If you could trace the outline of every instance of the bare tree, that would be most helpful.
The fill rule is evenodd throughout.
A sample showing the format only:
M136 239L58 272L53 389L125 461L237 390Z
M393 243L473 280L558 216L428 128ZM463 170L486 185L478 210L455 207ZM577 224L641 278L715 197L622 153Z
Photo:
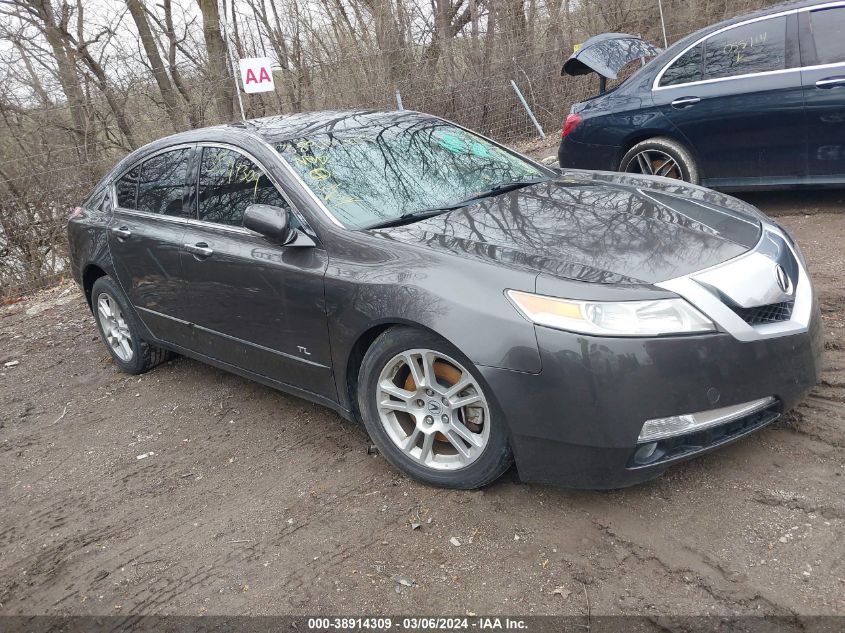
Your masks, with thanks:
M184 128L184 122L179 107L179 96L167 72L149 23L143 0L126 0L126 4L136 26L154 78L158 86L168 116L174 129L178 130Z
M66 270L64 228L67 211L82 202L102 175L128 151L170 131L232 120L235 111L232 57L267 55L278 61L276 93L243 97L248 116L322 109L393 108L398 90L406 107L446 116L505 142L520 143L534 139L535 131L511 89L510 80L518 81L547 132L559 127L569 104L595 92L595 78L560 78L560 67L577 43L606 30L628 31L661 45L662 37L656 0L285 0L122 0L118 2L91 2L87 0L0 0L0 297L48 283ZM704 25L769 4L774 0L662 0L670 42Z
M219 116L226 121L230 121L234 114L234 98L228 61L228 47L222 35L220 25L220 16L217 0L197 0L201 12L203 24L203 33L207 51L208 61L208 68L207 72L211 86L212 93Z

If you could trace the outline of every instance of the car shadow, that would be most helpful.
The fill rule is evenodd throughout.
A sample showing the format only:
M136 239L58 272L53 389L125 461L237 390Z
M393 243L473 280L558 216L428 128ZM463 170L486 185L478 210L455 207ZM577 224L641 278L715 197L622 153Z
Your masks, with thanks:
M772 217L788 215L830 213L838 213L845 212L845 189L838 189L812 190L805 189L801 190L779 190L734 192L730 194L751 204Z

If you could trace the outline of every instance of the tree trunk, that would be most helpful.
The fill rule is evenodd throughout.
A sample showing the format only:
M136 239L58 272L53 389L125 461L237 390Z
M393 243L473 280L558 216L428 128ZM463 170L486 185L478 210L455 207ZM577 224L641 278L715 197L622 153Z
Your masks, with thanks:
M67 100L73 126L72 130L77 148L85 160L90 160L92 157L86 141L87 137L88 123L85 107L85 99L74 61L65 45L60 28L55 18L50 0L29 0L29 4L35 11L42 22L40 26L51 49L57 65L59 83Z
M234 94L227 62L228 48L220 29L220 18L217 0L198 0L203 22L203 33L207 51L210 81L217 112L220 118L227 122L232 120L234 115Z
M169 42L168 51L168 66L173 83L187 106L187 114L189 125L193 128L199 127L200 123L197 114L195 105L188 89L183 80L176 61L176 54L178 43L175 31L172 14L172 5L171 0L164 0L162 5L165 17L163 31Z
M183 120L178 110L177 94L165 68L147 18L143 0L126 0L126 4L138 30L143 47L151 67L154 78L159 88L167 114L173 126L174 130L178 131L184 128Z

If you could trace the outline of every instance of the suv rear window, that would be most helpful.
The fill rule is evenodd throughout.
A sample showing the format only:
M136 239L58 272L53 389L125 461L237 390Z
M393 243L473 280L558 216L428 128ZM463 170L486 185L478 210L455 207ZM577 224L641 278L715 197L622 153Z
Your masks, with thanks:
M826 9L815 10L810 13L810 27L813 37L816 55L815 64L821 64L836 63L845 61L845 7L834 7Z
M786 68L786 16L780 16L735 27L712 36L704 42L704 79L722 78L778 70Z

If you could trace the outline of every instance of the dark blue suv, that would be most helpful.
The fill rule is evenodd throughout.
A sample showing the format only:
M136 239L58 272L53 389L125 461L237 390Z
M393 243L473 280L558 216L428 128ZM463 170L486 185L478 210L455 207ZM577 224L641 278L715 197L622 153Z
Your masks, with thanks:
M616 88L573 106L565 122L558 154L561 167L623 171L668 176L719 189L845 184L845 1L823 2L816 0L782 5L714 25L690 35L657 55ZM642 46L632 46L632 36L606 34L588 41L568 61L563 70L570 74L600 73L602 89L606 77L613 78L623 65L645 55Z

